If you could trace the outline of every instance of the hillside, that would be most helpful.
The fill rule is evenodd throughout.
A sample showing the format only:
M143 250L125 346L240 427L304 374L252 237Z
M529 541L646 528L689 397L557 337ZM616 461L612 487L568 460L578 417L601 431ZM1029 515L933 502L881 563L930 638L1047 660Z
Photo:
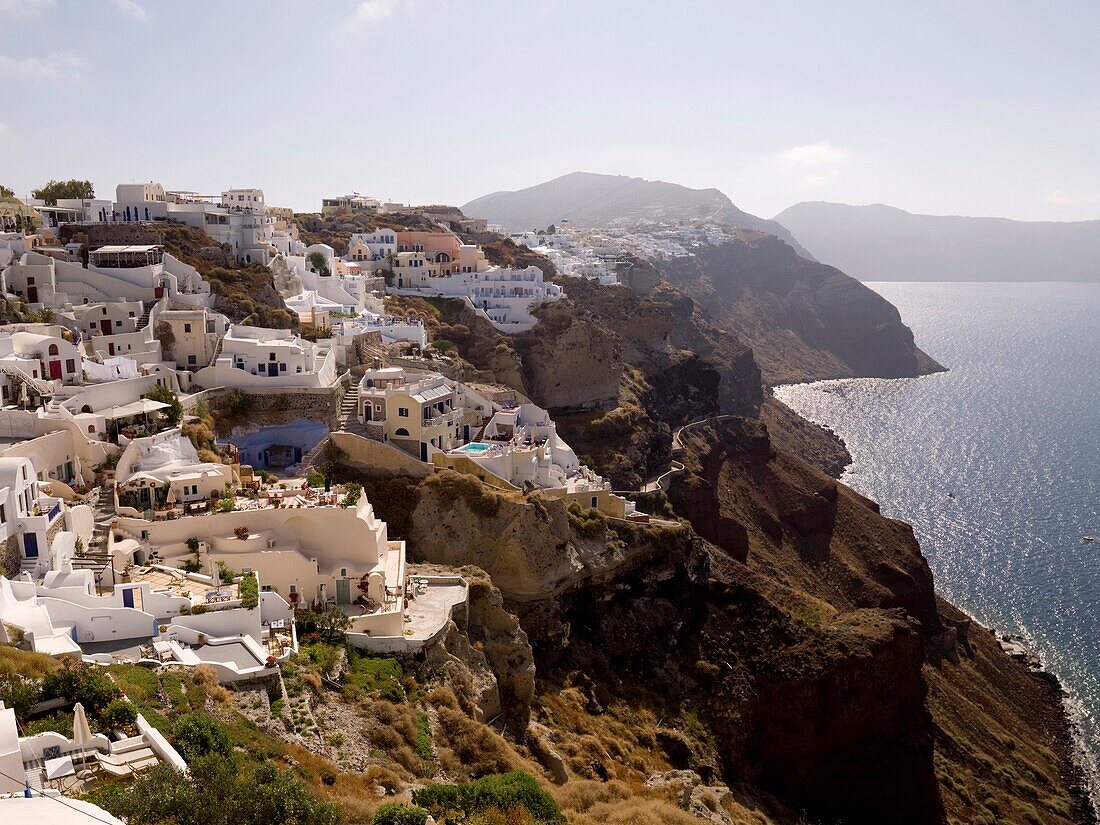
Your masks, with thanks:
M578 227L601 227L617 222L702 220L741 228L756 229L777 235L803 253L802 249L784 227L744 212L736 207L725 194L714 188L693 189L677 184L629 177L583 172L574 172L522 190L497 192L477 198L461 207L466 216L480 217L513 231L543 228L566 219Z
M740 232L738 238L716 246L699 247L691 256L662 261L657 265L668 281L703 307L715 322L751 346L766 383L773 384L847 377L909 377L942 370L941 366L915 346L911 330L903 322L896 308L872 290L834 267L804 259L775 237L755 232Z
M863 280L948 281L1100 281L1100 220L1075 222L1027 222L996 218L922 215L879 204L862 206L807 201L790 207L773 219L788 229L818 259Z

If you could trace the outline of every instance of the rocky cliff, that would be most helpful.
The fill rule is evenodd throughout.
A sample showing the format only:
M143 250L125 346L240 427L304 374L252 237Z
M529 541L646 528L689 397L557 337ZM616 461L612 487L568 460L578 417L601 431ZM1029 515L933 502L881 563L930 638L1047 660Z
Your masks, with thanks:
M736 240L695 249L693 255L660 262L659 269L672 284L707 308L710 318L751 346L767 383L774 384L842 377L907 377L943 369L918 348L895 307L873 291L837 269L805 259L776 237L753 232L740 232Z
M556 781L640 784L661 771L691 771L696 785L720 786L729 822L841 821L851 823L1027 822L1064 823L1088 820L1072 787L1075 780L1056 695L1051 685L1002 653L992 637L935 596L930 571L908 526L881 516L876 505L773 445L766 426L755 420L731 418L691 429L685 436L684 474L671 488L668 501L690 526L673 528L615 523L536 495L505 494L449 472L421 481L368 480L367 494L418 560L481 567L501 591L503 604L483 603L484 622L500 629L487 635L483 646L503 701L524 705L534 733L509 729ZM500 611L518 614L525 637L520 637Z

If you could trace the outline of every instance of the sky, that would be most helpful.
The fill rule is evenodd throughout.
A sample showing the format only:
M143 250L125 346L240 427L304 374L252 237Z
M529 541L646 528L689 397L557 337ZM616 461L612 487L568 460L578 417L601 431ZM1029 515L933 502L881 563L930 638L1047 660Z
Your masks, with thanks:
M89 178L101 197L113 198L116 183L155 180L169 188L215 193L230 187L261 186L270 204L317 212L322 197L353 192L409 203L462 203L492 191L523 188L575 170L628 175L723 190L740 208L766 218L801 200L888 204L916 212L1063 221L1100 218L1100 2L802 2L555 0L192 0L0 0L0 182L24 196L50 178Z

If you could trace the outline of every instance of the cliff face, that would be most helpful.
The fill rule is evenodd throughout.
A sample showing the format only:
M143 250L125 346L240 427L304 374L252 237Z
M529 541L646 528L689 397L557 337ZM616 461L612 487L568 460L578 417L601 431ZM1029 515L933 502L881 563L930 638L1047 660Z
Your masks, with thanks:
M672 284L704 305L715 321L751 345L768 384L854 376L899 377L919 375L942 368L915 346L911 331L903 324L897 310L882 297L835 268L799 257L792 248L774 237L744 231L738 240L694 250L695 255L660 262L660 269Z
M775 446L760 421L733 418L692 428L683 436L685 474L671 486L669 502L691 527L634 526L577 514L542 496L499 493L470 478L443 472L427 480L367 480L366 493L417 561L477 566L490 576L504 602L482 601L478 623L498 629L484 638L482 659L495 676L479 691L488 709L510 704L509 719L530 719L539 735L531 750L557 782L618 780L639 785L651 775L672 769L694 772L706 785L723 785L738 807L757 812L757 822L798 822L802 811L814 820L853 823L1025 822L1062 823L1086 820L1073 792L1069 751L1053 687L1001 653L994 639L934 596L932 577L908 526L880 515L876 505ZM532 650L536 681L531 692L527 644ZM503 612L519 615L523 637Z

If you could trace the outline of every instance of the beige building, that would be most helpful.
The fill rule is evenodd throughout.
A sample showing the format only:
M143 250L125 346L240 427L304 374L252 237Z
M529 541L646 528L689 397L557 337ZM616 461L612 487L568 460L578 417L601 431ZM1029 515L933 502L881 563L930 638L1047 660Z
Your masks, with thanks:
M439 374L429 374L410 380L401 367L367 370L359 384L359 418L362 423L377 430L382 441L389 441L423 461L430 461L434 451L446 451L465 443L479 428L483 418L476 411L468 409L458 400L455 383Z
M224 315L205 308L189 310L164 310L157 316L157 328L154 332L160 338L164 359L175 362L178 369L185 369L194 372L211 364L217 351L219 339L228 331L228 320Z
M201 540L200 554L204 563L223 561L237 573L256 571L265 591L274 591L293 605L330 604L349 605L352 619L351 633L388 637L403 636L406 575L404 541L389 541L386 523L378 518L364 495L353 503L344 499L344 491L332 492L269 489L257 500L239 498L234 511L160 521L121 517L112 531L125 553L143 552L146 559L153 549L173 568L194 555L186 543L192 537Z

